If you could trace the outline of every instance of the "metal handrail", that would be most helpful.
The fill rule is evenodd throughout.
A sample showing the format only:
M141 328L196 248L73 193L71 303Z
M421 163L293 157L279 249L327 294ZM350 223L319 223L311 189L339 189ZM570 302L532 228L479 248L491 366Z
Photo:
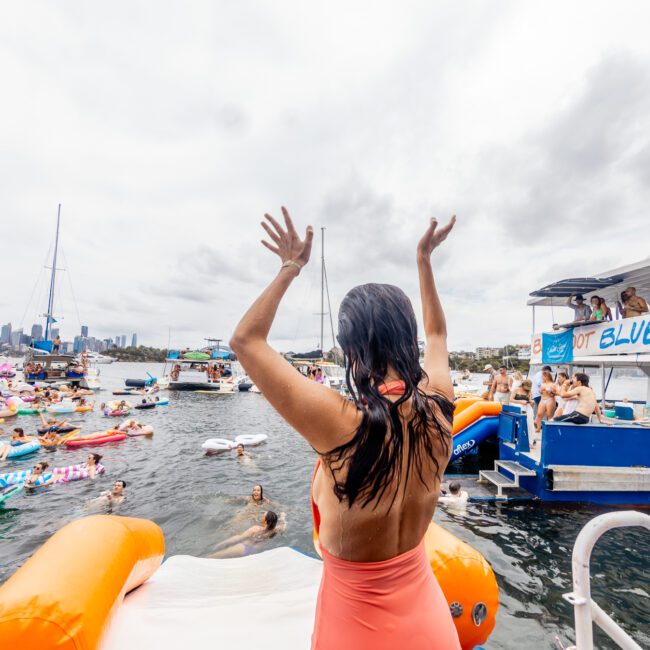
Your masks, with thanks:
M607 614L591 599L590 582L590 557L595 544L604 533L613 528L639 526L650 530L650 516L636 511L623 511L604 514L596 517L583 527L576 540L572 554L573 592L565 594L562 597L574 606L576 637L576 645L566 650L593 650L593 622L597 625L623 650L643 650L640 646Z

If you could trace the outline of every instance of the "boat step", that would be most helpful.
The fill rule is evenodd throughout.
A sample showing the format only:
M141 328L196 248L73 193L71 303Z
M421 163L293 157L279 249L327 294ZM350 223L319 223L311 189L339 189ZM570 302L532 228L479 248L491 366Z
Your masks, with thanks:
M526 467L515 461L497 460L495 463L495 470L498 470L499 467L503 468L505 471L516 476L536 476L537 472L534 470Z
M479 473L479 481L483 482L487 481L493 484L497 487L497 497L503 497L503 488L513 487L517 487L517 483L513 480L507 477L496 470L481 470Z

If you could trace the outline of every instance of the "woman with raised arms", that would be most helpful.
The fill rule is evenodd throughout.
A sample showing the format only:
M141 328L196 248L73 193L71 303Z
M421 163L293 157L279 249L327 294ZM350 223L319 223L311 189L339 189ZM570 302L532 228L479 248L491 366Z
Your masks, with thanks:
M253 382L290 426L306 439L319 456L312 486L312 508L324 564L312 637L312 649L455 649L460 647L449 609L428 563L423 539L436 507L441 479L449 459L454 398L448 363L445 318L433 278L431 255L453 229L455 217L443 228L433 218L416 248L426 343L424 367L420 367L415 314L407 296L396 286L375 283L357 286L348 293L339 308L338 339L345 356L346 375L353 401L301 374L268 345L267 338L283 296L310 258L314 229L309 225L304 240L299 236L286 209L282 207L284 226L268 214L262 224L270 240L261 242L281 259L279 272L242 318L232 337L231 346Z

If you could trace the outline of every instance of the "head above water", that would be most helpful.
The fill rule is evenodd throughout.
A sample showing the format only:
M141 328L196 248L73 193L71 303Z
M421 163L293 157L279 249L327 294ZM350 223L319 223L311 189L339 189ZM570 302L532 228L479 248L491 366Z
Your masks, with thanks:
M254 501L259 502L263 501L264 497L263 496L263 487L258 484L253 487L251 496Z
M460 493L461 487L460 483L457 481L452 481L449 485L449 490L452 495L456 495Z
M123 480L118 480L114 482L113 487L111 491L114 496L122 496L126 487L126 482Z
M263 516L262 522L265 527L267 531L271 531L275 529L277 525L278 520L278 516L275 512L271 511L267 511Z
M101 455L97 453L90 453L88 457L88 463L95 465L99 464L100 460L102 459L102 455Z

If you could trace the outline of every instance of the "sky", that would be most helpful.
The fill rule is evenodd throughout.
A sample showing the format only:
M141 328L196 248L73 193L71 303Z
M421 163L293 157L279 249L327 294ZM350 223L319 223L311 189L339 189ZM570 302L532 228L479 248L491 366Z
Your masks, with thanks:
M450 350L530 341L529 292L561 278L591 275L648 257L650 247L650 5L646 2L358 2L301 3L291 2L30 2L7 4L0 25L0 124L0 175L2 263L0 322L29 328L45 310L48 270L58 204L62 204L61 258L55 309L64 339L71 339L84 323L97 338L137 332L141 345L198 347L206 336L228 340L241 315L277 272L280 261L260 245L262 214L287 206L300 230L312 223L316 233L313 258L287 293L270 334L271 343L282 351L314 349L320 331L320 228L325 228L325 255L334 326L340 301L351 287L366 282L395 283L407 292L420 316L414 247L433 215L443 222L456 213L457 227L432 259L447 318ZM538 314L538 325L559 320L549 311Z

